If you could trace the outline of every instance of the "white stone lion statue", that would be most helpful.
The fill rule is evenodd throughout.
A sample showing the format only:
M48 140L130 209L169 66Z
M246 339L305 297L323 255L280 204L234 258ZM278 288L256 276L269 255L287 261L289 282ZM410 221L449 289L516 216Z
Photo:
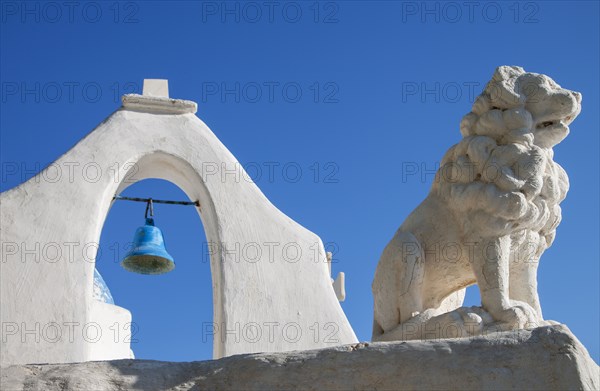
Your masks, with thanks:
M379 261L372 286L374 298L374 316L373 337L374 341L467 336L493 330L528 328L546 324L543 319L537 291L537 269L540 256L552 243L561 217L560 203L565 197L569 186L567 174L553 159L553 147L567 136L570 124L581 111L581 94L564 89L545 75L525 72L521 67L501 66L473 105L472 111L463 118L460 129L463 139L445 154L428 197L409 215L384 250ZM480 290L482 307L461 307L466 287L477 283Z

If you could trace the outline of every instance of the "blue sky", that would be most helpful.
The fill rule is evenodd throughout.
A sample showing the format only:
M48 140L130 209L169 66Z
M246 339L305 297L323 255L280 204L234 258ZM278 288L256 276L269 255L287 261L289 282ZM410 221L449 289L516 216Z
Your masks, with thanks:
M552 247L543 255L539 271L539 289L545 317L567 324L598 362L599 356L599 95L599 2L554 1L500 2L323 1L237 2L206 1L82 2L70 8L62 2L1 2L0 75L2 90L0 116L1 190L11 189L60 156L120 106L120 94L140 91L143 78L169 78L171 96L199 102L198 115L243 164L255 167L250 173L266 196L285 213L320 236L335 252L334 273L345 271L347 299L342 306L360 340L370 340L372 320L371 282L380 253L401 223L428 193L435 166L446 150L460 139L458 124L498 65L520 65L529 71L548 74L562 86L583 93L583 111L571 126L571 135L555 149L555 158L568 172L572 187L563 205L563 219ZM97 265L118 304L130 310L138 327L133 348L138 358L180 361L210 359L213 341L201 331L203 323L212 322L212 298L210 272L202 224L192 207L157 205L156 220L178 265L174 272L160 277L139 276L120 269L118 262L136 227L143 222L144 204L120 202L111 209L103 229ZM184 194L170 183L147 179L127 189L125 195L184 200ZM467 304L479 304L477 289L469 289ZM406 167L419 167L419 175L406 175Z

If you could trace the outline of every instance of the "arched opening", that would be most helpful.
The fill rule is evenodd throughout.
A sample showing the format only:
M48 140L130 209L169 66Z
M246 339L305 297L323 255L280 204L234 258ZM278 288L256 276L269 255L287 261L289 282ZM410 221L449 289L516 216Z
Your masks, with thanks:
M127 309L132 313L131 346L136 358L172 361L189 361L211 359L213 352L212 334L202 334L213 321L213 298L210 262L204 230L195 206L154 204L155 225L162 230L167 250L174 258L177 267L172 272L161 275L143 275L126 271L119 264L130 245L135 229L144 223L145 204L141 202L120 201L114 202L103 226L100 242L101 251L96 260L96 267L109 289L116 305ZM188 197L179 187L167 181L158 179L146 179L135 183L123 191L121 195L133 197L150 197L159 199L187 201Z

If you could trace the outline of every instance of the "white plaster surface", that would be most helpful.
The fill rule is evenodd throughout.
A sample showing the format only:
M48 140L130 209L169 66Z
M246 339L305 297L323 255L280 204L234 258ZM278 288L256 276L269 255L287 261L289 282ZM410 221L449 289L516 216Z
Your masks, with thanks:
M89 360L109 360L125 358L135 358L130 346L132 336L131 327L131 313L122 307L94 300L92 303L91 317L85 332L86 339L94 346L89 352Z
M542 253L551 245L561 218L560 202L565 198L569 185L567 174L554 159L553 147L567 136L570 124L581 111L581 94L562 88L546 75L525 72L521 67L502 66L498 68L483 92L476 100L470 113L463 118L460 128L463 139L448 150L442 161L428 197L410 214L383 251L373 280L374 308L373 340L390 340L424 338L439 338L442 331L451 329L458 335L468 336L491 330L500 330L530 328L546 324L543 318L537 290L537 268ZM464 295L464 288L475 283L479 286L483 307L460 308ZM421 333L422 328L432 332Z
M124 308L102 306L93 296L94 260L82 255L93 253L87 245L99 243L100 234L114 196L135 182L147 178L161 178L176 184L193 200L200 200L199 215L212 251L210 262L213 282L214 318L214 358L252 352L276 352L324 347L356 342L356 337L342 310L332 286L323 244L318 236L304 228L273 206L242 169L240 164L207 126L195 114L197 105L193 102L150 96L128 95L123 97L123 107L115 112L71 149L38 175L19 186L0 194L0 228L2 244L2 261L0 265L1 320L3 327L0 365L72 362L131 356L129 350L120 344L110 347L108 341L92 343L82 330L91 322L100 323L106 336L112 332L105 328L116 321L123 328L131 316ZM260 256L249 258L232 253L231 248L249 243L261 248ZM43 334L56 325L61 329L62 339L48 338ZM61 168L63 175L57 180L49 181L45 178L55 178L55 167ZM238 171L239 175L225 174L225 170ZM32 248L37 255L26 254ZM67 337L72 330L75 338Z
M115 390L175 391L192 390L410 390L598 390L600 386L599 369L583 346L564 325L492 334L486 337L400 342L361 343L317 350L277 353L264 353L234 356L213 361L179 363L139 360L92 362L77 364L13 366L2 370L0 384L3 390L42 390L46 391Z

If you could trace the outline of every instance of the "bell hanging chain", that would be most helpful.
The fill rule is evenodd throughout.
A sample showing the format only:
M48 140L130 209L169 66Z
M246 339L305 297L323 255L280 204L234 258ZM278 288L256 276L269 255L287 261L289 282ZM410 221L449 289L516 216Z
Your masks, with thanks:
M145 218L148 218L148 212L150 212L150 218L153 218L153 200L150 198L147 202L147 204L145 212Z

